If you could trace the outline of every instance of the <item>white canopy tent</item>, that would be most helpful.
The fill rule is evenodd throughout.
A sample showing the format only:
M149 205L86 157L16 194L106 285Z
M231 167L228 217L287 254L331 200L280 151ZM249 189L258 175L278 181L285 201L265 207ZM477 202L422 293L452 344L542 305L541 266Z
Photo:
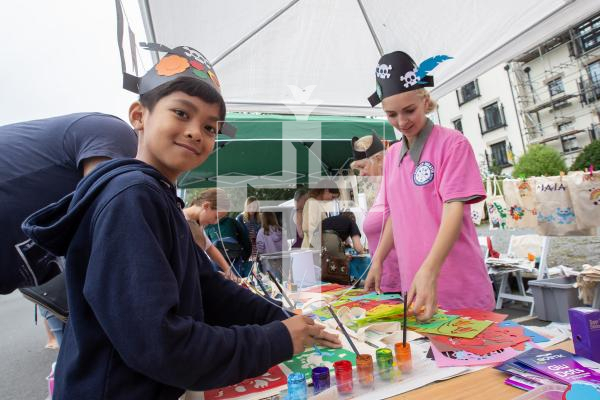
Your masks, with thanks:
M230 111L341 115L381 115L381 111L370 107L366 99L375 89L374 73L380 54L396 50L404 50L418 62L435 55L445 54L455 58L439 65L434 72L436 86L432 92L434 97L443 96L493 67L522 53L600 9L600 0L505 0L501 1L459 0L404 1L400 0L263 0L257 1L223 0L218 1L192 0L165 1L160 0L121 1L128 21L134 20L137 13L144 26L131 29L135 37L126 37L130 42L149 41L170 46L189 45L204 53L213 63L223 85L223 92ZM140 64L147 50L139 50L125 56L128 72L133 71L132 63ZM143 73L144 67L138 64L139 74ZM125 45L132 52L135 47Z

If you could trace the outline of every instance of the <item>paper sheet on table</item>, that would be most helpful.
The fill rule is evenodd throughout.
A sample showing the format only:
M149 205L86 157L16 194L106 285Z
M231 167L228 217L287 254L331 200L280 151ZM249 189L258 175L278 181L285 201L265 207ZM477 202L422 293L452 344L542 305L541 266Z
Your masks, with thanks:
M222 388L204 391L204 400L225 399L234 399L244 396L245 399L254 394L259 396L255 398L262 398L279 393L287 384L287 377L279 366L274 366L268 370L265 374L254 378L247 379L239 383Z
M434 343L431 347L435 359L436 365L440 367L470 366L485 365L490 365L503 362L519 354L519 352L511 348L502 349L485 355L479 355L463 351L447 351L443 352L439 351Z
M473 338L483 331L485 329L493 323L490 321L482 321L470 320L448 315L444 317L453 317L451 320L434 328L426 327L428 328L417 327L413 328L420 333L428 333L432 334L468 338ZM409 318L408 328L411 328L410 317Z
M472 309L463 309L447 310L446 313L450 315L457 315L460 317L464 317L475 320L485 320L495 322L502 322L509 316L507 315L484 310Z
M522 343L530 341L529 337L525 336L523 328L519 327L503 327L496 325L492 325L483 331L475 338L464 338L436 335L429 335L430 340L440 351L444 346L444 350L460 351L464 351L482 356L502 349L515 346Z

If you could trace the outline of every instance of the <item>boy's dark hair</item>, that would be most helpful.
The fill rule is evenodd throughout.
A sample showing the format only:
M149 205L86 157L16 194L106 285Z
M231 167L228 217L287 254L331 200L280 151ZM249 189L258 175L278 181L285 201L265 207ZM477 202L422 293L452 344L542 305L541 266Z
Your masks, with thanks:
M221 94L216 91L211 85L199 79L184 76L163 84L140 96L139 102L151 112L159 100L175 92L180 91L190 96L197 97L210 104L218 104L220 108L220 120L224 122L226 113L226 106Z

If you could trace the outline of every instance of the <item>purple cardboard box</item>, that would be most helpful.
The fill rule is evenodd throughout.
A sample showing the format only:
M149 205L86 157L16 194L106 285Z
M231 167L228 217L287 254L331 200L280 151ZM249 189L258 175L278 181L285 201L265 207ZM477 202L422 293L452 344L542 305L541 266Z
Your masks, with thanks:
M600 363L600 310L588 307L576 307L568 310L575 351L577 355Z

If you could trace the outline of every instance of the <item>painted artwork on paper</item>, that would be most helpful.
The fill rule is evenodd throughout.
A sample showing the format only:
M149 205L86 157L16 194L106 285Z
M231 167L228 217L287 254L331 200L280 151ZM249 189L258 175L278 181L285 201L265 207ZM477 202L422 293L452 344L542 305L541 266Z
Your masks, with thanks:
M280 388L282 391L287 382L287 377L279 366L274 366L268 370L265 374L254 378L247 379L237 384L217 389L209 390L204 392L204 400L213 400L217 399L221 400L226 399L234 399L240 397L269 391Z
M341 349L335 349L320 347L318 347L319 353L313 348L306 349L308 350L295 356L290 360L283 362L283 366L291 372L296 372L303 373L308 381L311 379L311 373L313 368L320 366L328 367L333 372L333 363L340 360L346 360L351 361L353 365L355 364L356 356L351 350Z

